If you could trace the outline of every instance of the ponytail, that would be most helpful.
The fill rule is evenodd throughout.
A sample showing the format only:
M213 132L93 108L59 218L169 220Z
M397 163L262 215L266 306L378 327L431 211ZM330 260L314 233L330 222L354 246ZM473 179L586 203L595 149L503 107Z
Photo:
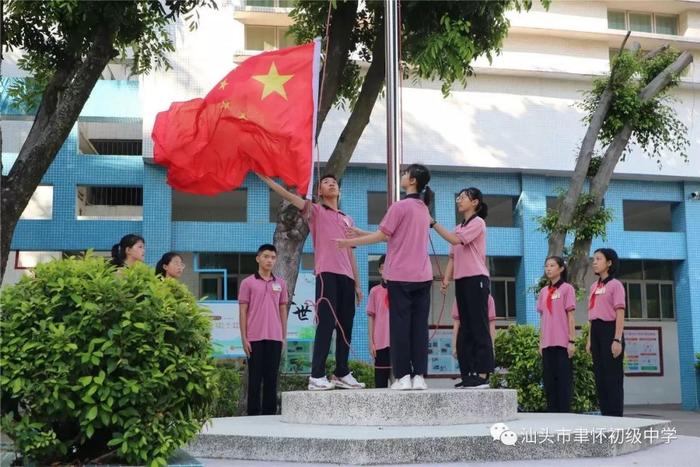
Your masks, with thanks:
M120 251L120 245L121 244L117 243L112 246L111 253L111 262L114 266L121 267L123 266L125 257L125 253Z
M435 196L434 193L431 188L427 185L426 185L421 193L421 198L427 207L430 208Z
M485 220L487 218L488 214L488 206L485 202L481 201L480 200L479 206L477 209L477 215L483 219Z

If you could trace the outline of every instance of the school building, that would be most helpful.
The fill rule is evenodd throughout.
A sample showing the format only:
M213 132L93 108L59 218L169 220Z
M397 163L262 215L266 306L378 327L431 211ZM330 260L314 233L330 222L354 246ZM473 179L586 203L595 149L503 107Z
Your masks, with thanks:
M594 78L608 72L610 62L628 27L645 51L669 42L679 50L689 50L696 59L673 94L678 114L689 130L688 163L676 154L665 154L662 167L635 148L618 166L604 203L615 214L604 240L596 239L594 248L604 245L616 249L622 259L621 278L626 287L628 356L624 398L628 404L681 403L687 410L700 408L700 377L695 365L700 348L700 26L700 4L693 2L554 2L548 12L535 3L531 12L511 15L512 27L501 54L490 63L480 58L465 90L456 85L448 99L442 99L439 83L405 81L403 92L404 163L422 162L434 171L430 185L436 193L435 217L445 226L456 223L455 196L462 187L479 186L489 203L488 255L499 326L514 323L538 324L533 288L541 275L548 244L535 219L554 204L559 188L566 187L585 128L575 104ZM106 253L125 233L138 233L146 238L147 262L153 265L166 250L182 251L187 265L183 280L196 296L235 302L240 279L256 271L255 252L260 243L271 241L278 200L256 176L249 176L241 189L213 197L195 196L170 190L164 169L153 163L150 135L155 114L168 108L170 103L204 95L231 69L253 53L292 44L285 34L290 23L288 3L281 0L219 1L219 11L202 11L199 29L191 33L183 22L170 27L176 50L170 57L172 69L137 78L127 76L128 61L109 64L71 133L38 188L15 231L5 284L13 282L38 262L91 248ZM362 228L374 230L386 207L385 142L385 104L380 98L342 181L341 208ZM2 100L3 168L7 173L31 126L32 118L11 107L5 96ZM329 114L320 139L321 160L327 160L349 114L336 108ZM376 260L386 245L356 249L364 294L377 279ZM353 339L354 353L368 360L365 302L357 310ZM447 297L445 313L439 321L442 301L436 276L431 324L448 325L452 297ZM449 246L433 233L434 257L444 271ZM3 65L3 81L23 76L10 55ZM310 238L305 245L302 268L311 269L313 260ZM430 361L435 373L445 372L438 354ZM577 324L586 322L585 303L579 306Z

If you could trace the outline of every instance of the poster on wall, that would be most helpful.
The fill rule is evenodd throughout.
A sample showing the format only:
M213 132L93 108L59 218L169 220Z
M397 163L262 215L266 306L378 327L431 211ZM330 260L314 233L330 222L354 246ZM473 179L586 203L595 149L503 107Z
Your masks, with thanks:
M625 349L624 372L626 376L663 376L662 337L662 331L660 327L636 327L636 328L624 328Z
M457 360L452 354L452 327L446 328L430 329L429 334L431 338L429 343L428 358L428 375L435 376L458 376L460 372Z
M287 337L288 348L283 366L285 372L300 373L309 373L315 329L315 278L312 272L302 270L298 277L292 301L289 305ZM211 311L213 357L218 358L245 358L240 335L239 316L239 305L237 301L214 302L204 301L199 303Z

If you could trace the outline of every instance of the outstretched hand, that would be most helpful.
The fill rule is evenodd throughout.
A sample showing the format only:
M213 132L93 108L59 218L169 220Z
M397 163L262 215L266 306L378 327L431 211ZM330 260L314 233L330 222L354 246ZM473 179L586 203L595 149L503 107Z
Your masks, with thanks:
M351 239L335 239L336 245L339 249L351 248L353 246L351 242Z

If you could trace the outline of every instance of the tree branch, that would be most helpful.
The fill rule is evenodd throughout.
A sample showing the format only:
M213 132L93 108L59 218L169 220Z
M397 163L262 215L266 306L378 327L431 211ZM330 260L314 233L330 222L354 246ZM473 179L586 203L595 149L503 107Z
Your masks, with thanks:
M385 57L383 33L378 33L372 52L372 61L366 75L356 103L331 155L326 166L326 171L340 178L345 171L362 133L369 122L370 116L379 94L384 84L385 70Z

